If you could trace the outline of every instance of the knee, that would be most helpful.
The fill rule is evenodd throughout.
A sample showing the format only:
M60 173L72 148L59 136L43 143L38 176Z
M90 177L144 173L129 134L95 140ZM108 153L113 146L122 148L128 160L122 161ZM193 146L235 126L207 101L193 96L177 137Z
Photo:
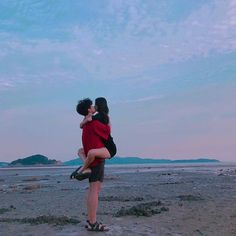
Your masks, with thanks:
M91 187L90 186L90 190L91 194L94 194L99 195L99 194L101 190L101 185L99 184L100 185L95 185Z
M96 196L94 195L98 196L100 192L100 189L96 189L98 188L94 189L90 189L90 194L94 196Z

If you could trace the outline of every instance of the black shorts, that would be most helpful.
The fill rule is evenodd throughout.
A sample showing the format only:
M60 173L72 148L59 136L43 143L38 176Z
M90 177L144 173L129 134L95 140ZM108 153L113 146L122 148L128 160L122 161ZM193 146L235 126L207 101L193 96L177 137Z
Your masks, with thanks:
M93 167L90 167L91 171L92 171L90 176L89 178L89 182L94 182L98 181L103 182L104 176L104 170L105 160L102 161L102 162Z
M117 149L112 137L110 136L108 140L106 141L104 141L104 146L106 147L110 154L110 158L114 157L117 151Z
M111 145L106 147L108 150L110 154L110 158L114 157L117 151L116 149L116 145L114 144L115 145Z

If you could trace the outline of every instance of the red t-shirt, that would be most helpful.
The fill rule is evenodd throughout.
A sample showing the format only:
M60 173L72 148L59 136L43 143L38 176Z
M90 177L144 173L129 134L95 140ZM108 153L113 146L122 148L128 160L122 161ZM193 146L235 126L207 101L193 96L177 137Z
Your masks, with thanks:
M104 147L104 143L102 142L102 138L103 139L107 140L110 133L110 127L109 125L105 125L100 122L96 120L92 120L91 122L87 122L83 127L82 136L82 142L85 154L87 156L88 151L92 149L95 149ZM95 166L104 160L101 158L96 158L90 165L90 167Z

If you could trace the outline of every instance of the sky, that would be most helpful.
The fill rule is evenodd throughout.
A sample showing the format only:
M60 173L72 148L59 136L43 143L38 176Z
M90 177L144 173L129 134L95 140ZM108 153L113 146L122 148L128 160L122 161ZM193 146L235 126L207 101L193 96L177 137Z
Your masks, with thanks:
M117 156L135 156L148 158L185 159L208 158L224 161L236 161L236 0L147 0L100 0L82 1L72 0L0 0L0 19L0 161L8 162L35 154L41 154L53 159L64 161L74 159L81 144L81 131L78 125L82 119L75 110L78 100L87 97L94 99L101 96L106 97L108 101L112 126L112 135L117 145L118 151Z

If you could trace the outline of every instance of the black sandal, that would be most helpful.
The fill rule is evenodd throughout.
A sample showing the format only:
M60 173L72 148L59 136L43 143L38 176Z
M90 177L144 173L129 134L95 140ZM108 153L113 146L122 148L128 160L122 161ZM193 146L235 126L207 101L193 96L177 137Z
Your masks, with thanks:
M78 167L75 171L74 170L70 176L70 179L74 179L76 175L76 173L77 175L80 168L81 170L82 166Z
M85 226L86 230L88 227L89 222L90 224L89 220L86 220L87 224ZM98 222L101 224L105 227L107 226L104 224L101 223L103 222Z
M92 224L88 221L87 220L88 225L87 223L86 229L89 231L93 231L100 232L108 231L110 229L106 228L106 226L101 223L96 222L93 224Z
M91 176L91 172L84 172L80 173L80 171L78 174L78 171L83 167L81 166L79 167L73 172L72 173L70 176L71 179L76 179L80 181L81 181L90 177Z

